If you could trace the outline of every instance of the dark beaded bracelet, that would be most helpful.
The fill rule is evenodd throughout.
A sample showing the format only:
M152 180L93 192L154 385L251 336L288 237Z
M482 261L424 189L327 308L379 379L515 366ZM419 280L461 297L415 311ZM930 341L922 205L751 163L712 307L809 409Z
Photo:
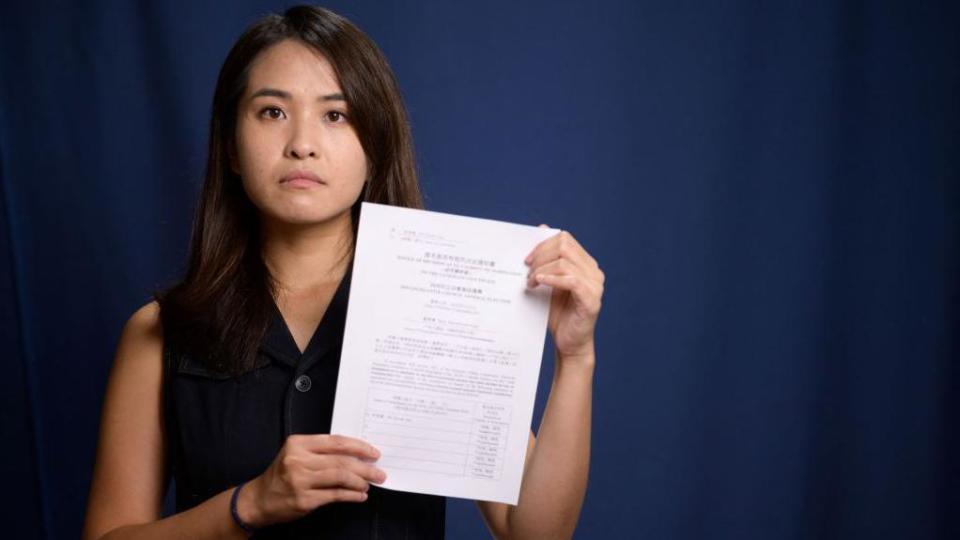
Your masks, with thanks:
M239 492L246 482L243 482L236 487L233 492L231 498L230 507L231 515L235 523L244 531L251 534L257 531L254 528L242 521L237 510L237 503Z

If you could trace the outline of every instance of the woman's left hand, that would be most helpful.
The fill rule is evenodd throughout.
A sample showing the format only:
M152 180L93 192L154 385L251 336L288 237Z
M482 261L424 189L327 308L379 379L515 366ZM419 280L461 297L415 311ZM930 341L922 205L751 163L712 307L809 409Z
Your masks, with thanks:
M600 309L605 277L598 264L584 249L568 231L562 231L536 246L524 261L530 269L527 284L531 288L541 284L553 287L549 316L548 327L553 337L557 353L562 358L587 357L592 358L594 353L594 329Z

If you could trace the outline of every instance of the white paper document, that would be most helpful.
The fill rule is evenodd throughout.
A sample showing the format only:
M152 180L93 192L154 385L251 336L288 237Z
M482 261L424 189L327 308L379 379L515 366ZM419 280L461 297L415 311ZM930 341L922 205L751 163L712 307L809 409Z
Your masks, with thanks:
M377 464L388 476L382 487L404 491L517 504L547 324L551 287L527 288L525 258L539 242L559 232L552 229L368 203L362 203L331 432L367 440L382 452Z

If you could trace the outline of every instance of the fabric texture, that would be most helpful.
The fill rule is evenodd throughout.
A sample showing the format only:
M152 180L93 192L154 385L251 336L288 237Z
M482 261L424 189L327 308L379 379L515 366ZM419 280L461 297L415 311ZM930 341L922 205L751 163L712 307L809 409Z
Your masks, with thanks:
M254 369L236 377L210 370L199 360L169 342L164 344L165 374L164 390L167 449L176 491L176 512L184 511L227 489L258 476L270 465L288 436L294 434L329 433L333 408L352 269L350 268L339 285L323 318L302 354L295 343L278 308L262 344ZM253 536L258 539L341 538L345 539L442 538L444 534L445 498L387 490L371 486L368 500L363 503L336 503L322 506L300 520L265 528Z

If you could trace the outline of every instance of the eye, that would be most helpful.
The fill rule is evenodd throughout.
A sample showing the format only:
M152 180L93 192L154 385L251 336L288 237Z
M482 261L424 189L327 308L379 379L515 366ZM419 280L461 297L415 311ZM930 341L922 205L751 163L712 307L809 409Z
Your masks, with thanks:
M280 109L276 107L268 106L270 107L264 107L260 112L260 116L265 117L269 119L276 120L284 117L284 112Z
M336 123L346 122L347 118L346 114L340 111L333 110L326 113L325 117L330 121Z

